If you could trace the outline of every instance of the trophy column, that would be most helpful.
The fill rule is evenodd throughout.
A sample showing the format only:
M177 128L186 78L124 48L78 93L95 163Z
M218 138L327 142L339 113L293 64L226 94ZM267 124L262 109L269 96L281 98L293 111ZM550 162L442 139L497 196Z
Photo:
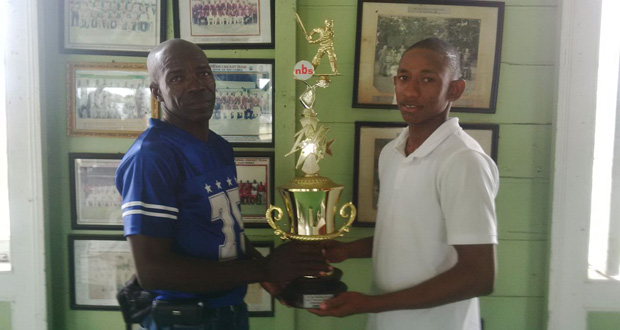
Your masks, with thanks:
M338 201L344 186L335 183L328 178L317 175L320 169L317 163L327 155L331 155L330 146L334 140L328 141L327 136L330 127L320 125L314 106L317 88L328 88L331 81L330 77L339 76L333 42L333 20L326 18L324 26L314 29L308 35L298 15L297 20L309 43L320 45L317 54L311 62L303 60L297 63L294 69L295 79L300 80L306 85L306 89L299 97L303 110L300 122L302 127L295 135L294 145L286 156L299 152L296 168L302 171L304 175L293 178L286 184L277 188L285 204L288 220L288 230L282 229L276 222L281 221L284 213L281 208L271 205L266 212L266 220L274 230L274 234L285 240L288 239L307 242L335 239L348 231L356 216L356 207L351 203L346 203L338 211ZM341 281L342 271L335 268L331 273L323 277L306 276L295 279L284 290L283 297L289 305L300 308L318 308L321 302L347 290L347 286ZM316 68L324 54L328 55L331 69L330 73L316 74ZM335 219L337 213L347 221L341 228L336 229ZM315 83L307 83L312 78L316 78Z

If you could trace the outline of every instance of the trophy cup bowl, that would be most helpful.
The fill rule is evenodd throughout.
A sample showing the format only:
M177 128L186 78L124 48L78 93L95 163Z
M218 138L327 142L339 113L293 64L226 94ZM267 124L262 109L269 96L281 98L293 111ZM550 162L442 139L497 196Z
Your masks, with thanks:
M277 188L284 201L289 221L289 231L283 229L275 223L282 220L283 212L281 208L271 205L266 212L266 219L270 226L274 229L274 233L282 239L288 239L305 242L313 242L333 239L341 236L348 231L356 216L356 207L351 203L345 203L337 213L338 200L344 187L335 183L328 178L316 175L308 175L301 177L296 177L283 186ZM347 286L340 280L343 272L335 267L331 273L323 277L306 276L295 279L284 289L283 298L289 305L300 308L318 308L321 302L347 290ZM336 230L335 213L348 220L341 228Z

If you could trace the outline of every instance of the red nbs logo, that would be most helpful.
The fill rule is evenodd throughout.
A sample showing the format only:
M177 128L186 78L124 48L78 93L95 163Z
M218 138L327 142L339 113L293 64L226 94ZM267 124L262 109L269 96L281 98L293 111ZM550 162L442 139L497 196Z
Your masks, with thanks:
M294 68L294 76L298 79L302 80L306 80L310 78L314 73L314 66L309 62L304 60L297 62Z

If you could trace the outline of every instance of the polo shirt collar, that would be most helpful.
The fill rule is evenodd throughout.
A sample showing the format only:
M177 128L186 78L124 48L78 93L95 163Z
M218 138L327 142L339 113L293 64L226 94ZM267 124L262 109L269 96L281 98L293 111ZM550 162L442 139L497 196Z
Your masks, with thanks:
M422 158L429 154L439 146L443 140L462 129L459 125L459 117L454 117L449 119L434 131L426 140L425 142L406 158ZM405 152L404 152L409 133L408 127L404 127L403 131L397 138L394 147L399 154L405 156Z

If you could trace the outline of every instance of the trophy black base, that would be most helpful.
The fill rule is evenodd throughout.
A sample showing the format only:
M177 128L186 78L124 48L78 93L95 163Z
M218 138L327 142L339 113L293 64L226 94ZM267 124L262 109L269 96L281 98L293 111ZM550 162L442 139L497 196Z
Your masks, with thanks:
M335 267L333 271L330 275L323 277L301 277L294 280L288 284L283 293L283 298L290 306L298 308L311 309L319 308L320 303L341 293L347 291L347 286L340 279L342 275L342 271Z

